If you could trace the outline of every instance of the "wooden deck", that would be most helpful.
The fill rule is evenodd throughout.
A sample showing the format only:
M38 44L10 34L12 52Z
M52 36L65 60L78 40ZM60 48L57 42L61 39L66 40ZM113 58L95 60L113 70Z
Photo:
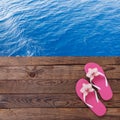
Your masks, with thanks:
M120 120L120 57L15 57L17 58L11 57L1 57L0 60L0 120L102 120ZM96 62L102 66L105 71L106 75L113 90L114 94L112 100L108 101L101 101L106 105L107 109L107 114L103 117L98 117L92 113L76 95L75 92L75 85L78 79L84 77L85 79L85 74L83 68L86 63L91 61Z

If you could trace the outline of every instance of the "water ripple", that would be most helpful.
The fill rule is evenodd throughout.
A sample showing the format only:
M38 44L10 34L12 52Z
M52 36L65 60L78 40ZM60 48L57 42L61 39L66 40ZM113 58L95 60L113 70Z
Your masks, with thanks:
M62 0L23 0L1 0L0 3L0 56L48 56L52 55L59 56L120 56L120 1L116 0L106 0L102 1L98 0L67 0L68 1Z

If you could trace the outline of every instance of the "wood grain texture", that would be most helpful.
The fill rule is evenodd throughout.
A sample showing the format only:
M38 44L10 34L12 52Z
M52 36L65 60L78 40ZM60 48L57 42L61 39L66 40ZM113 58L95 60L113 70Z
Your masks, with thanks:
M78 78L77 79L81 77L85 77L85 73L83 67L84 69L84 65L54 65L50 66L8 66L10 67L6 66L0 66L0 74L1 78L0 79L27 79L32 78L32 79L36 78L41 79L74 79ZM105 72L108 79L119 79L120 77L119 71L120 69L120 65L104 65L103 68ZM102 67L102 64L101 65Z
M110 119L115 120L120 120L120 57L1 57L0 60L0 120L58 120L101 120L99 119L106 120ZM99 97L101 101L105 104L107 108L107 114L103 117L98 117L91 112L86 106L77 96L75 92L75 86L77 81L81 78L86 78L84 70L84 65L88 62L92 62L90 61L100 64L103 68L114 93L113 98L109 101L104 101Z
M0 95L0 108L86 108L86 105L78 98L76 94L2 94L4 95ZM110 100L106 102L102 100L100 96L99 95L99 99L107 106L105 107L112 108L116 108L114 107L120 108L120 94L114 94L113 98Z
M105 64L111 65L115 64L116 65L120 65L120 57L1 57L0 60L0 66L20 66L22 65L27 66L31 65L29 66L33 65L36 66L45 65L43 66L48 65L74 65L72 64L77 65L83 65L87 63L88 62L97 62L98 64L107 65Z
M9 80L4 79L6 80L0 80L0 93L66 93L64 94L69 93L74 93L75 95L75 87L76 83L79 79L75 78L77 79L26 79L16 80L18 79L11 80L13 79ZM112 88L114 93L120 93L120 79L109 79L109 84L110 84Z
M88 108L32 108L26 109L22 108L24 109L4 109L0 110L0 119L3 120L49 120L47 119L52 120L102 120L100 119L105 120L120 120L120 108L109 108L106 115L102 117L98 117L91 112Z

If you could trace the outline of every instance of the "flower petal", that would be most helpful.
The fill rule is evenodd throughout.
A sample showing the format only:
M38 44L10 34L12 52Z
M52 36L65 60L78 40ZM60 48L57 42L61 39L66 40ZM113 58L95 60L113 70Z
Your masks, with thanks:
M91 75L92 74L88 72L86 75L89 79Z
M95 76L98 76L99 75L98 71L96 74L95 72Z
M93 72L96 72L94 73L98 72L98 69L97 68L93 68Z
M83 87L80 89L81 94L82 93L84 93L84 91L85 91Z
M89 84L87 86L88 89L92 88L92 86L93 85Z
M92 87L90 90L89 88L89 92L93 92L94 90Z

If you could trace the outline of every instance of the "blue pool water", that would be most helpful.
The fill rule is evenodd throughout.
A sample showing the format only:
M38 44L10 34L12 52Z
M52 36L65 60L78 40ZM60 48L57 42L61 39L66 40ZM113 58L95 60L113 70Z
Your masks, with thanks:
M120 0L0 0L0 56L120 56Z

